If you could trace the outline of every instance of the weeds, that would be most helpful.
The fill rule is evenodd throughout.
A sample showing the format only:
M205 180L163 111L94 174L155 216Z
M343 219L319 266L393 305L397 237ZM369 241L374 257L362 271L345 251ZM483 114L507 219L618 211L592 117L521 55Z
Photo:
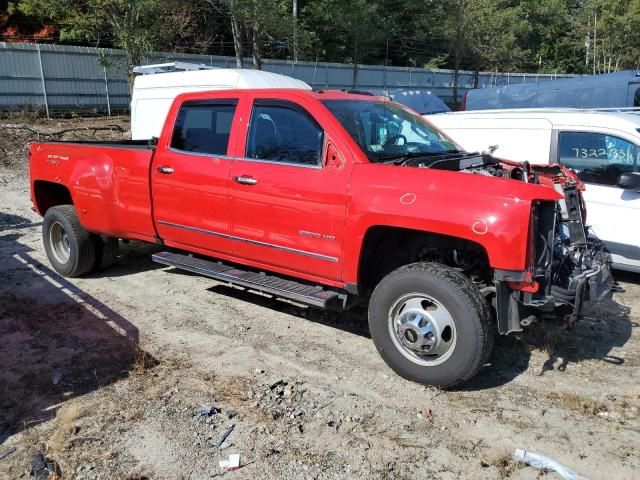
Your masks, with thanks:
M134 353L134 358L133 362L132 371L137 374L143 374L160 364L158 360L150 354L141 348L139 342L134 342L132 345L132 349Z

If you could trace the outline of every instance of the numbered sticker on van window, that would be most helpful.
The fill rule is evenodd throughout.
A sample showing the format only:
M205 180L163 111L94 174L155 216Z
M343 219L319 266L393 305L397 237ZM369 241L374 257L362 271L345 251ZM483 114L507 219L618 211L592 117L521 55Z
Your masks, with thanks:
M593 148L589 149L585 148L577 148L575 147L571 149L574 153L576 158L592 158L607 159L624 162L633 162L634 157L632 148L623 149L613 148L601 148L597 149Z

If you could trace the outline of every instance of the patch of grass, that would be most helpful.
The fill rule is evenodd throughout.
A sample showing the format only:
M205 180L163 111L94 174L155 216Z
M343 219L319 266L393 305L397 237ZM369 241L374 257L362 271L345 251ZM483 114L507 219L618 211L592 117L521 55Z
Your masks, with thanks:
M154 357L152 355L141 348L139 343L135 342L132 347L134 354L134 358L132 371L138 374L144 374L144 373L160 364L160 362Z
M67 447L71 437L77 433L79 429L79 420L85 416L89 409L89 405L82 405L77 402L73 402L60 407L56 413L54 424L54 428L47 442L47 454L53 458L58 458Z
M596 415L599 413L608 411L607 406L602 402L592 399L582 397L579 395L572 392L564 392L560 393L552 392L546 396L558 406L566 409L586 415Z

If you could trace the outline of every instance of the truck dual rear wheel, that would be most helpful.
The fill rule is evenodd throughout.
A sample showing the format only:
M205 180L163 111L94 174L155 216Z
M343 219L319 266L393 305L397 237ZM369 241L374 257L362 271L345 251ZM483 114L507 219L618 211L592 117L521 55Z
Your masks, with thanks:
M488 359L493 343L489 306L472 281L456 270L440 264L422 262L403 266L383 278L374 291L369 304L369 326L371 335L378 350L385 361L396 373L410 380L441 387L450 387L470 379Z
M75 277L80 276L88 272L93 268L95 260L95 241L91 233L86 230L81 224L72 205L61 205L49 208L43 219L43 242L47 256L55 271L66 277Z
M95 258L92 270L95 271L102 271L114 265L117 261L119 250L119 239L111 237L98 235L92 235L95 245Z

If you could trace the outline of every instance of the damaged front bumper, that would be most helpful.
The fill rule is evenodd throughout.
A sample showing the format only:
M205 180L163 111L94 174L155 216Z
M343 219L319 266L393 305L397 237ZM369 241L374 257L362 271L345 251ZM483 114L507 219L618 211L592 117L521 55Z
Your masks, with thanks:
M494 283L496 288L495 305L499 333L506 334L519 331L540 318L555 318L563 321L570 325L576 321L581 312L585 302L600 302L612 292L615 284L610 268L610 257L599 240L592 240L578 255L579 260L570 273L563 275L560 282L554 272L533 282L537 287L536 291L516 290L510 287L515 283L522 283L529 272L508 272L496 270Z
M610 264L610 255L600 240L590 233L584 222L585 212L582 196L576 185L564 185L564 200L557 202L534 202L531 213L529 237L530 258L527 270L519 272L495 270L494 282L496 290L495 303L499 332L504 335L519 330L540 318L555 318L571 325L576 321L586 301L598 302L608 295L614 286Z

